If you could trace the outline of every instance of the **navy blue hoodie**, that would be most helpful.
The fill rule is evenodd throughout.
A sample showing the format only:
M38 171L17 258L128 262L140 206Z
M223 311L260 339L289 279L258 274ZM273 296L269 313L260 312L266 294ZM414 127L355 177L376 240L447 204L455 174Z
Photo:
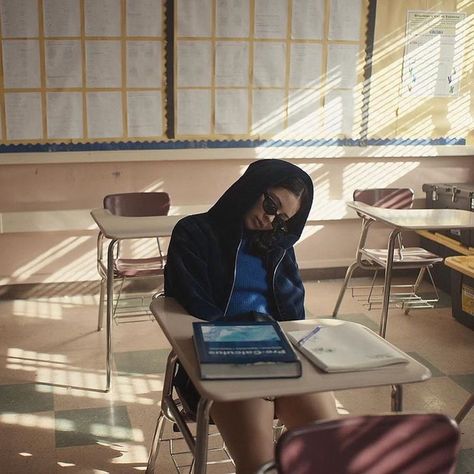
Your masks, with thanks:
M234 282L236 258L243 231L243 217L253 206L264 192L293 176L301 178L305 183L308 191L297 214L287 222L288 232L280 235L264 259L267 270L272 297L271 305L273 317L278 320L304 319L304 290L296 262L293 245L300 237L309 214L313 197L313 184L310 176L298 167L286 161L273 159L267 159L253 162L242 176L230 187L207 213L189 216L180 220L174 229L169 246L165 271L165 295L175 298L191 315L206 320L224 319Z

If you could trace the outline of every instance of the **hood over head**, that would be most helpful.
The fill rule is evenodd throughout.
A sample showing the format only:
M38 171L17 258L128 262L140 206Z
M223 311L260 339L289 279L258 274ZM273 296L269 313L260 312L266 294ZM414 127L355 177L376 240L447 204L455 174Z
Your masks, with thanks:
M250 210L263 193L272 187L276 187L291 177L298 177L303 180L307 189L306 196L302 199L300 210L287 222L288 232L294 241L299 240L310 211L313 199L313 184L309 175L299 167L289 162L277 159L263 159L251 163L245 172L221 197L209 211L209 215L220 225L240 228L245 213Z

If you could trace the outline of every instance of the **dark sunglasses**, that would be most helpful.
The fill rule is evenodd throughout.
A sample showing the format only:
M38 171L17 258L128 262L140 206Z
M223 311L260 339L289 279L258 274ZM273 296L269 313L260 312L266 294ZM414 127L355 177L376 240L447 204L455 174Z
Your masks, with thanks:
M287 232L286 219L280 214L278 214L278 210L279 206L271 196L267 192L263 192L264 198L262 205L264 212L268 215L275 216L272 222L272 226L274 231L280 231Z

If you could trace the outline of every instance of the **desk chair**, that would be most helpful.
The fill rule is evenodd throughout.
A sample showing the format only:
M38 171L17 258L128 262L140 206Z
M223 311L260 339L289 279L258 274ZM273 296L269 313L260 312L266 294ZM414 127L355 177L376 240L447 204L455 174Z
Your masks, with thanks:
M190 473L193 467L193 454L196 448L196 444L191 429L196 420L195 414L185 401L185 397L179 395L174 385L174 381L179 363L175 353L171 351L168 357L165 373L160 410L156 425L146 470L146 474L154 474L160 447L163 442L167 442L172 461L178 473L182 473L186 469ZM234 463L219 433L215 431L209 434L209 443L208 453L213 454L213 458L207 462L208 466L213 465L219 468L219 473L224 473L223 469L228 467L233 474L235 470ZM273 434L275 442L284 430L284 426L276 418L274 421ZM173 424L173 431L181 433L181 437L164 436L166 422Z
M108 317L107 322L106 391L109 391L111 383L112 319L116 321L129 322L145 318L152 320L151 314L148 309L148 302L146 304L142 295L138 300L141 304L127 307L125 311L118 310L121 291L125 279L157 277L163 274L165 261L165 257L161 249L159 240L157 237L158 251L157 256L149 258L135 259L124 258L121 252L120 241L113 239L109 241L106 259L103 252L104 234L100 230L97 241L97 268L101 277L98 322L98 330L102 330L105 295L108 295L107 310ZM169 194L162 192L152 193L126 193L109 195L104 198L104 208L111 213L118 216L137 217L150 217L167 215L170 205ZM122 283L117 298L114 298L114 284L119 279ZM107 262L111 262L109 271Z
M172 350L168 357L165 373L160 410L153 438L147 466L146 474L153 474L161 445L164 441L168 443L169 452L177 473L192 472L194 462L193 455L196 448L195 438L191 430L195 420L194 416L177 395L174 386L174 378L176 374L178 361L176 354ZM219 433L209 433L209 437L216 438L214 443L209 442L209 451L216 454L215 459L207 462L209 464L229 464L231 472L235 471L233 461L222 440ZM164 436L166 422L173 424L173 431L182 435L178 437Z
M117 243L114 261L112 289L116 280L120 280L121 284L114 306L114 319L118 322L122 317L122 321L128 322L133 318L146 316L150 319L150 313L148 309L149 302L145 304L143 300L139 298L141 304L129 306L123 309L118 306L123 285L126 279L146 278L155 277L163 275L165 260L165 256L162 250L159 238L157 238L157 256L146 258L123 258L120 242ZM167 215L170 207L170 199L167 192L134 192L106 195L103 201L103 207L115 215L132 217L161 216ZM101 277L98 322L98 331L103 328L104 305L107 282L107 265L104 256L104 235L99 231L97 242L97 269Z
M398 246L394 253L393 269L420 269L414 284L404 285L392 285L392 288L412 289L408 292L401 292L394 294L391 301L401 304L407 314L411 308L431 308L440 298L432 276L430 269L435 263L442 262L442 258L420 247L404 247L400 236ZM362 215L363 220L361 234L356 253L356 260L349 266L333 312L333 317L337 316L339 308L355 268L360 268L374 272L372 283L368 290L367 302L370 310L374 302L373 291L378 270L386 270L387 258L387 249L373 249L365 247L369 229L375 221ZM404 209L411 208L413 204L414 194L410 188L375 188L373 189L356 189L353 194L353 200L365 203L372 206L393 209ZM429 299L421 298L417 293L425 272L428 274L435 293L435 298ZM361 287L352 287L353 295L354 290Z
M333 420L317 422L283 433L275 445L275 461L265 464L256 474L276 473L281 474L379 474L454 474L460 438L459 429L453 420L442 414L389 414L385 415L355 416L344 416Z

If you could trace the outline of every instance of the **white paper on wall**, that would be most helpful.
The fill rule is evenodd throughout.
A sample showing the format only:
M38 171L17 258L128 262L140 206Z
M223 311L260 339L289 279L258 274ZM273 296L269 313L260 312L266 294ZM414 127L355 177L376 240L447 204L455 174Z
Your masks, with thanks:
M127 93L128 127L128 136L133 137L149 137L160 136L163 134L162 121L162 97L160 91L131 91Z
M80 0L43 0L44 12L44 29L46 37L59 36L63 37L74 36L80 36L81 32L81 23Z
M162 45L161 41L127 41L127 87L161 87L162 78L161 75L161 63Z
M287 37L288 0L255 0L255 38L273 38L278 39Z
M178 36L191 37L211 37L211 0L177 0L177 7L175 12L177 16L177 32Z
M216 34L218 37L239 38L247 38L249 35L249 27L250 23L249 12L249 0L217 0L216 5Z
M88 134L89 138L114 138L123 137L123 126L122 101L120 92L88 92L86 96L87 100L87 116Z
M70 138L79 139L84 136L83 125L83 100L82 93L78 92L51 92L47 94L47 136L51 139L61 139Z
M309 87L315 88L320 86L321 80L322 48L322 44L306 43L295 43L291 45L290 70L290 77L289 84L290 88Z
M128 36L162 36L162 0L127 0L126 7L126 28Z
M267 90L257 90L253 91L252 127L252 133L266 135L271 135L283 131L285 124L285 94L284 90L273 89Z
M41 139L43 134L42 119L41 96L39 92L27 92L23 93L5 93L5 100L7 140L30 140Z
M319 40L323 38L323 33L325 13L324 8L324 0L293 0L292 5L292 26L291 37L294 39L306 39Z
M285 83L286 59L286 44L283 42L254 42L254 57L253 68L254 72L253 79L253 84L258 87L284 87Z
M39 33L38 24L38 4L37 0L2 0L0 3L0 18L3 38L27 38L38 37Z
M327 70L327 84L329 88L349 89L355 87L357 83L357 67L359 47L358 45L348 44L338 44L334 43L328 45Z
M324 112L325 130L329 137L336 137L342 135L350 137L353 136L354 114L354 99L353 92L349 90L333 90L328 93L325 98Z
M122 72L121 63L121 42L113 40L103 40L97 41L91 40L86 42L86 65L87 87L121 87L122 83L121 76Z
M82 87L82 69L81 44L80 40L47 40L45 43L46 67L46 85L50 88Z
M212 80L211 76L212 72L211 63L212 65L211 44L207 41L182 41L178 41L177 56L177 83L178 87L191 87L195 86L210 87Z
M221 42L216 42L216 62L215 85L219 86L248 87L249 62L249 49L248 42L229 41Z
M39 42L36 40L3 40L3 54L4 88L39 88L41 84L40 73Z
M86 36L121 36L121 0L85 0L85 32Z
M179 90L177 94L177 133L181 135L209 135L211 132L211 95L210 90Z
M216 90L215 102L216 106L215 132L219 134L248 134L249 130L248 125L248 89L240 89L232 90L226 89L224 90Z
M361 0L331 0L330 4L329 25L329 40L340 40L355 41L359 42L360 38L361 20Z

